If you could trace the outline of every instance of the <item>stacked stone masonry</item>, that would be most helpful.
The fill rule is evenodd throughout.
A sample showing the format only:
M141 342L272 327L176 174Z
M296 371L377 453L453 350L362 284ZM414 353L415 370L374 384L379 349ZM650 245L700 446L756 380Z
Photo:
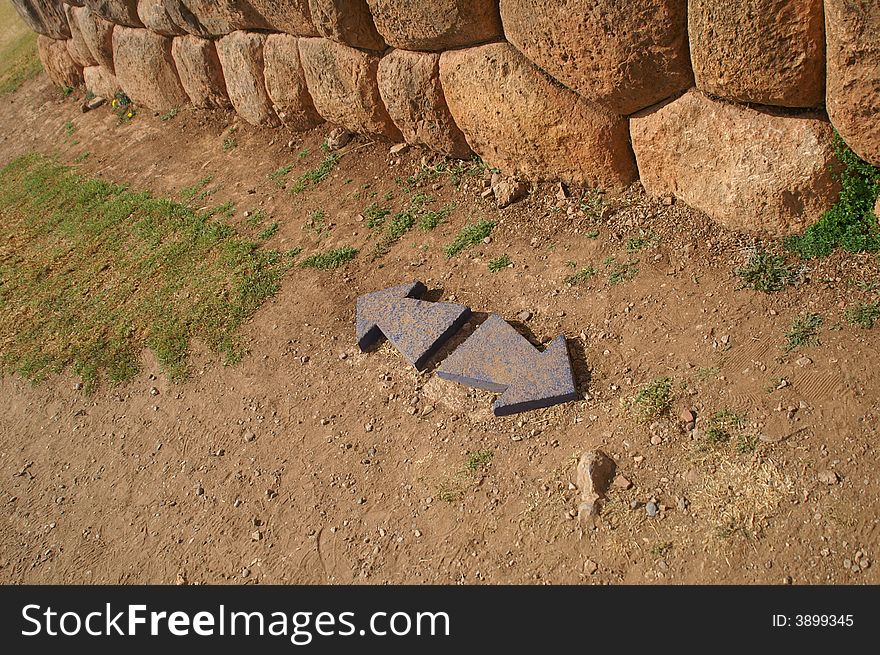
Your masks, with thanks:
M304 131L327 121L357 132L418 145L454 157L480 156L491 166L524 179L618 189L639 179L650 194L676 196L729 228L778 235L799 230L814 221L835 201L838 189L832 175L834 129L861 158L880 166L880 1L871 0L480 0L11 0L36 33L44 69L55 83L108 96L121 90L139 105L162 111L188 103L204 108L231 107L247 122Z

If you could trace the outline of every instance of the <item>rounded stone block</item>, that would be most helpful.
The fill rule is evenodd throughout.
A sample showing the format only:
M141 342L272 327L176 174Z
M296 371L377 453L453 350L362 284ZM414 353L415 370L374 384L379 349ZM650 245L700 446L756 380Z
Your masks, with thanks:
M105 66L91 66L83 69L84 84L86 89L95 95L108 99L112 99L120 88L118 82L113 74Z
M85 0L84 4L93 12L102 18L117 25L132 27L143 27L143 24L138 14L138 0Z
M693 79L688 48L687 19L687 0L636 0L632 2L617 0L501 0L500 10L507 39L540 68L588 100L621 115L627 115L670 97L693 86Z
M880 166L880 4L875 0L825 0L825 14L827 41L827 83L826 106L831 121L847 144L861 157L876 166Z
M179 79L172 55L172 40L149 30L116 26L113 33L113 58L115 65L115 74L120 87L133 102L155 110L166 110L178 107L188 102L188 97Z
M259 33L236 31L216 41L216 46L226 84L228 95L237 113L246 121L254 125L278 126L280 122L274 110L266 89L264 77L264 47L267 35Z
M34 32L57 40L66 39L71 36L63 6L60 0L11 0L13 6L23 19Z
M165 0L139 0L137 6L137 12L139 18L145 27L157 33L167 36L175 36L184 34L187 32L173 21L166 8L166 4Z
M42 64L49 78L57 85L73 88L83 84L83 76L82 67L73 60L68 49L66 40L56 40L40 34L37 41L38 45L38 53Z
M511 45L499 43L443 53L440 60L440 76L447 103L454 118L473 150L491 166L530 180L560 180L571 183L617 189L636 180L636 171L625 119L593 104L549 79Z
M312 21L319 35L340 43L367 50L384 51L386 44L376 28L366 0L308 0Z
M73 59L81 66L85 67L94 66L99 63L91 51L81 29L78 14L86 10L82 8L64 5L65 11L70 29L71 37L68 43L68 49Z
M822 0L689 0L688 16L691 55L697 87L710 94L741 102L801 108L819 107L824 97L824 34Z
M696 89L661 107L646 110L630 118L632 141L643 186L654 196L672 194L729 229L779 236L799 231L820 217L836 200L839 189L829 170L836 164L832 142L833 132L828 120L817 114L793 116L711 99Z
M407 143L424 145L431 149L454 157L465 158L472 153L462 132L456 125L447 105L440 81L439 70L440 53L426 53L401 50L394 50L380 61L377 77L381 97L392 119L403 135Z
M253 3L239 0L165 0L165 7L172 21L189 33L204 38L208 38L225 35L238 30L263 29L268 27L264 19L254 8Z
M214 41L190 35L173 38L172 54L181 83L193 105L200 108L230 107L224 75Z
M103 19L86 7L78 9L74 15L77 21L80 32L95 61L112 72L115 70L113 59L113 34L114 24Z
M433 0L429 2L422 0L367 0L377 30L387 43L395 48L422 51L441 51L447 49L484 43L502 38L503 34L497 0Z
M297 37L287 34L272 34L267 37L264 50L265 68L265 82L268 94L273 104L274 109L285 126L298 131L306 131L322 123L323 119L317 111L308 89L299 53Z
M296 36L319 36L312 21L308 0L250 0L251 4L264 20L266 28Z
M403 136L393 122L383 103L378 88L377 77L379 56L323 38L305 38L299 40L301 59L309 89L317 111L326 120L340 125L352 131L383 136L395 141L403 141Z

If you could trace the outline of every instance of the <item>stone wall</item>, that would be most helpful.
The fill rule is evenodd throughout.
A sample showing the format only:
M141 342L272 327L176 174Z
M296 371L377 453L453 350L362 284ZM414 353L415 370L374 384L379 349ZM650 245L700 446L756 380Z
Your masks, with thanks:
M200 107L230 106L251 124L307 130L326 120L357 132L424 146L456 158L477 153L487 164L522 178L619 189L639 178L649 194L674 195L731 228L779 235L802 229L835 201L833 129L865 160L880 166L880 2L873 0L429 0L11 0L33 29L41 34L38 47L47 73L58 85L84 85L105 96L120 88L135 102L161 111L188 102Z

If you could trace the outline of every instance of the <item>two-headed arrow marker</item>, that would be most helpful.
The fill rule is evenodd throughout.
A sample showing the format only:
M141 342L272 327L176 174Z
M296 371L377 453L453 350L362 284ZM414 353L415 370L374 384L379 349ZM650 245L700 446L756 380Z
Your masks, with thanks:
M430 302L419 300L428 289L420 281L388 288L357 298L356 325L358 344L361 350L365 350L374 343L384 334L388 339L417 370L423 370L430 358L450 336L456 332L471 316L470 308L458 304Z
M442 363L437 372L439 377L469 386L503 394L492 404L495 416L503 416L571 401L578 399L564 336L559 336L542 352L538 351L508 323L494 313L478 328L470 338Z

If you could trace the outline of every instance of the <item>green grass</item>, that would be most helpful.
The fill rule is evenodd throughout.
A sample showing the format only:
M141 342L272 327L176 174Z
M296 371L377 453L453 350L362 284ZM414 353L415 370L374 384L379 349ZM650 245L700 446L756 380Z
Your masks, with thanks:
M478 244L490 235L496 224L494 222L481 219L477 223L467 225L462 229L451 243L444 247L444 252L448 258L454 257L466 249Z
M511 266L512 262L511 258L506 253L489 261L488 266L488 270L492 273L496 273Z
M269 239L277 233L279 228L279 223L274 222L267 226L256 236L259 241L264 241Z
M366 226L370 229L375 229L382 226L385 223L387 216L391 214L391 209L381 206L378 203L374 202L363 210L363 215L366 221Z
M74 169L40 156L25 156L0 169L0 368L37 382L55 373L71 369L91 390L102 378L116 383L135 376L142 349L152 349L165 373L175 380L186 377L189 345L196 338L232 364L242 356L237 330L278 288L288 266L279 252L265 249L237 234L233 228L212 218L213 212L200 212L171 200L132 191L109 182L81 177Z
M608 282L612 285L617 285L635 279L639 272L638 264L638 260L633 260L625 262L618 262L613 260L608 263L609 272L608 273Z
M819 315L815 313L804 313L795 319L791 327L785 334L787 341L785 348L786 352L791 352L801 347L819 344L818 337L819 328L823 322L823 318Z
M438 210L429 210L424 212L418 220L418 226L425 231L430 231L437 228L439 225L443 224L454 209L456 205L453 203L443 207Z
M295 195L303 192L310 186L316 186L328 178L338 163L340 158L339 155L332 154L328 154L320 165L301 174L290 188L290 193Z
M398 212L393 215L386 225L385 233L376 245L373 252L373 257L377 258L387 253L393 244L397 242L411 230L425 210L425 206L433 199L422 193L416 193L410 197L408 204Z
M494 456L494 452L491 450L479 450L481 451L470 452L467 457L465 467L469 472L475 472L481 468L489 464Z
M598 273L593 265L588 265L573 273L567 276L564 280L565 283L575 286L584 282L595 276ZM575 262L569 262L569 266L574 269L577 266Z
M176 117L179 112L178 108L174 108L161 115L160 118L161 121L166 122L171 120Z
M785 258L762 250L758 249L753 252L748 261L742 268L736 270L736 274L740 277L744 288L749 288L766 293L778 292L794 282L795 276L790 267L786 265Z
M858 302L848 308L846 312L846 318L850 324L857 325L865 329L872 329L876 321L880 315L880 303L876 302Z
M639 421L646 422L664 415L670 410L672 402L672 380L666 377L655 379L641 388L631 400L629 404L630 410Z
M316 253L304 259L300 263L300 268L312 268L320 270L334 270L346 264L356 257L358 250L350 246L343 246L335 249L320 253Z
M703 431L705 440L712 445L719 445L728 442L737 431L741 429L744 421L744 416L725 409L711 415L707 420L706 426Z
M835 175L842 187L838 200L816 223L807 228L803 235L797 235L786 238L785 244L788 249L805 259L827 256L838 248L853 252L880 252L880 227L873 212L874 204L880 192L880 170L862 160L848 148L840 136L835 131L834 138L835 151L842 168Z
M23 83L39 74L42 70L37 48L37 34L31 31L12 6L10 2L0 2L0 69L0 96L16 91Z
M644 249L653 243L656 238L652 235L645 235L641 236L628 238L626 242L626 250L630 253L635 253Z
M293 170L294 166L293 164L288 164L280 167L274 171L269 175L269 179L276 183L279 186L283 186L284 182L284 178Z

